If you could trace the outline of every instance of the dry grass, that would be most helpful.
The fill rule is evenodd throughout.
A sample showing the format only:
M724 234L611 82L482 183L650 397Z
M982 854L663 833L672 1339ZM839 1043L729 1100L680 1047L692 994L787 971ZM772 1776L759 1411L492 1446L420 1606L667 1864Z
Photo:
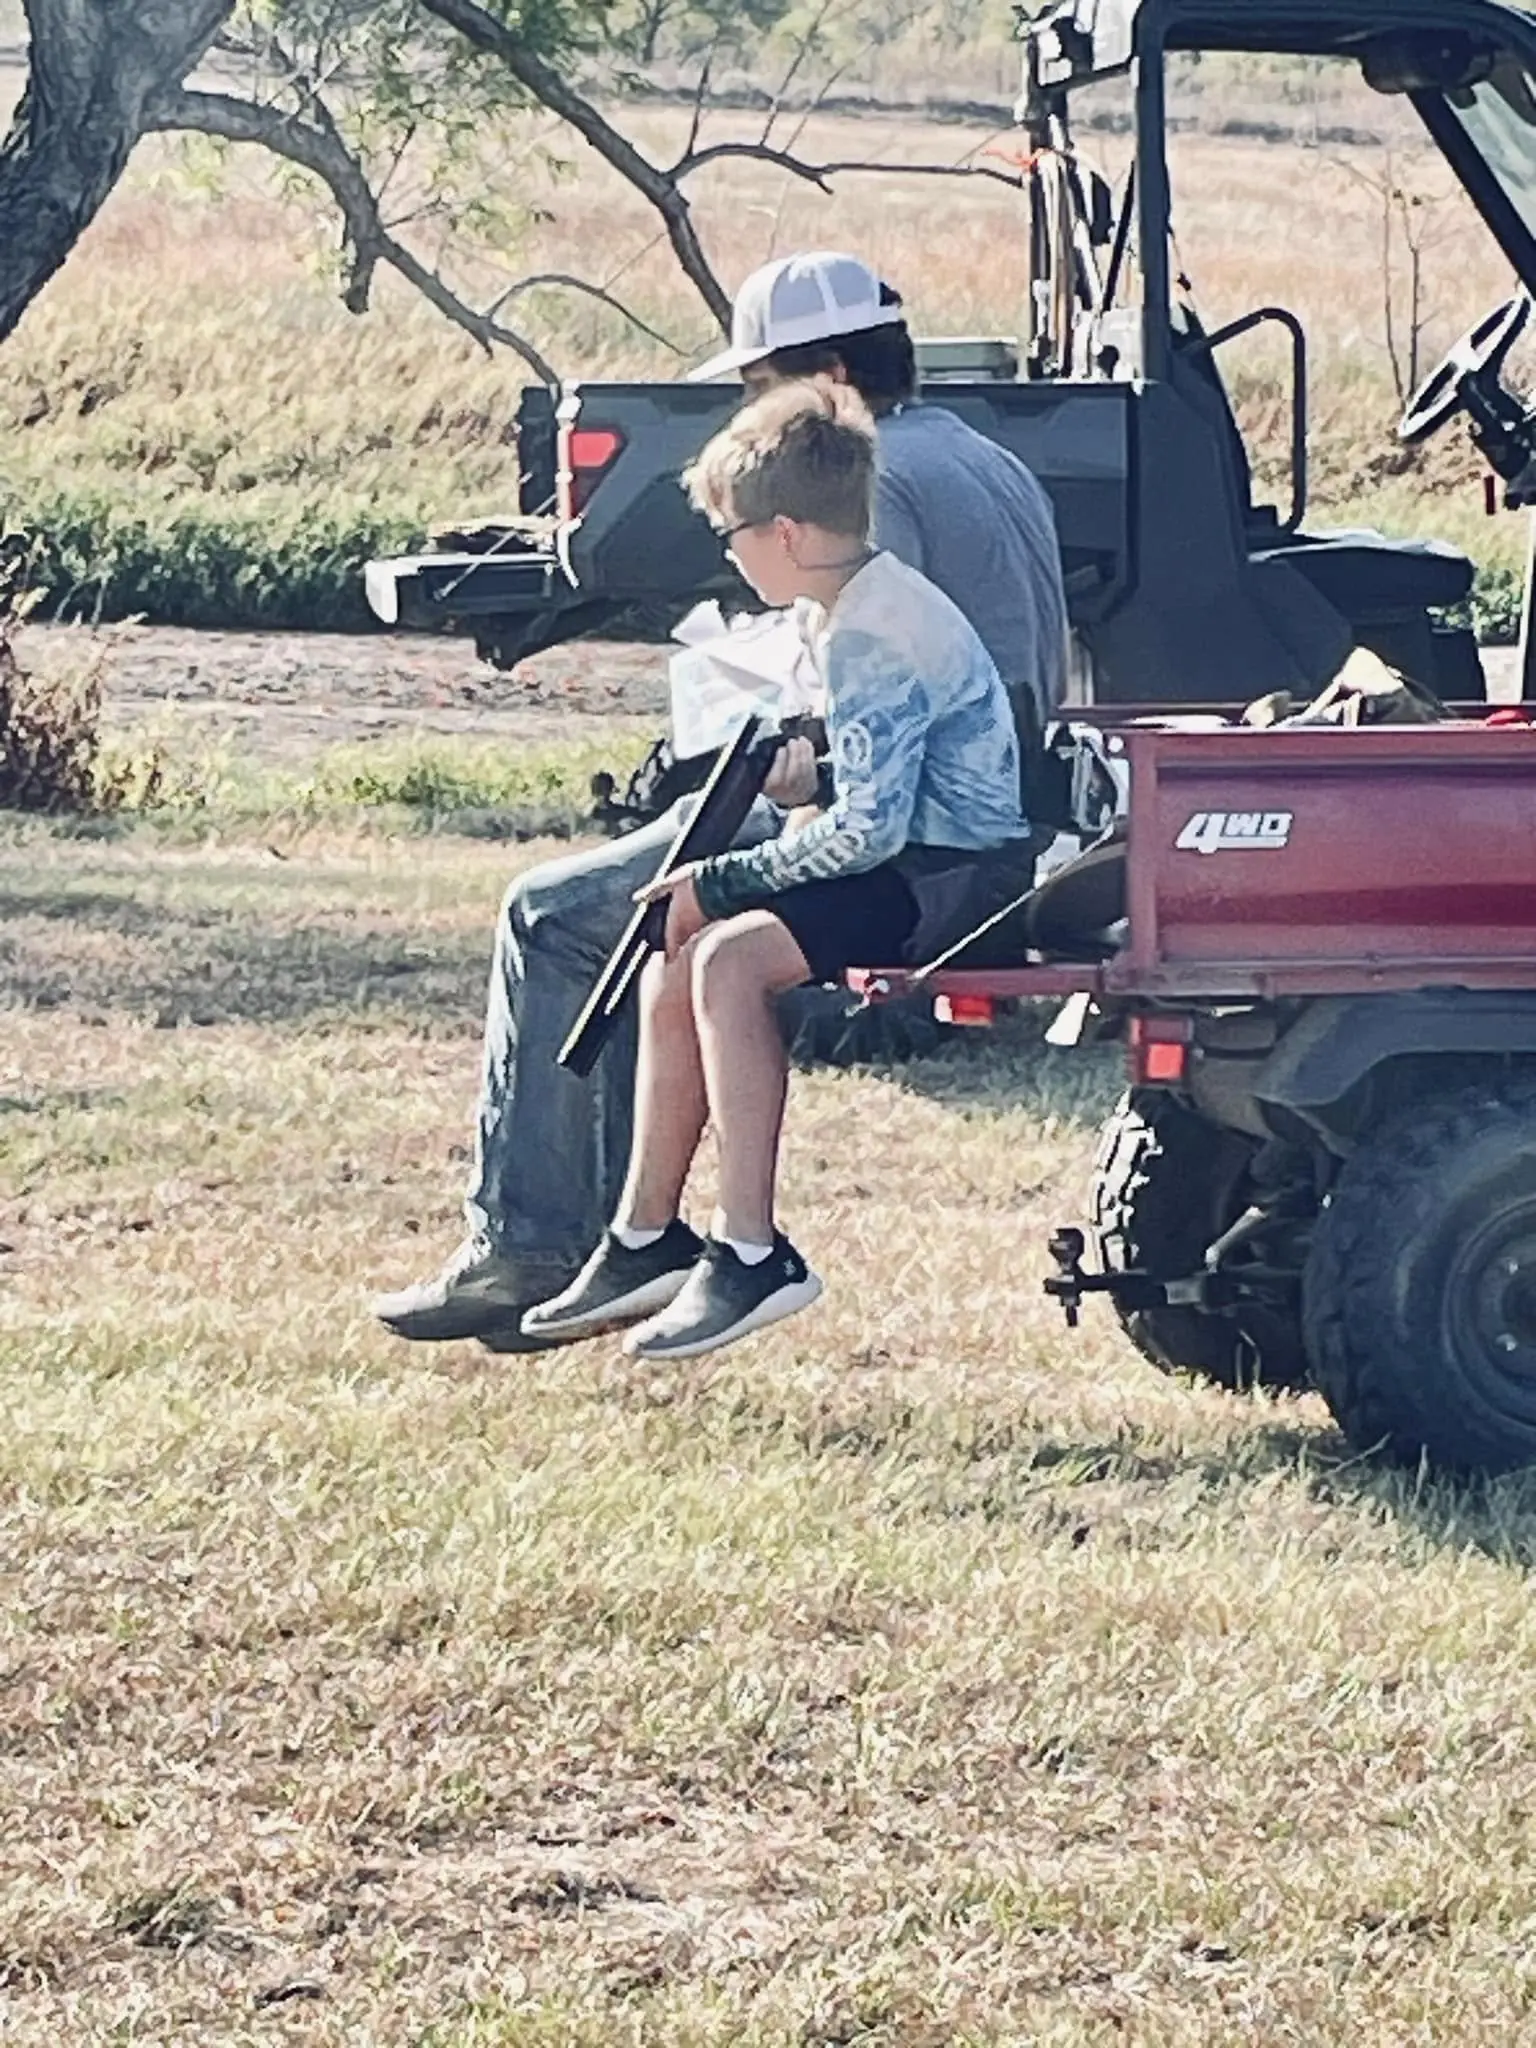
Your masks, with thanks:
M0 848L5 965L0 1486L6 1595L0 1663L0 2036L19 2043L594 2044L1303 2043L1375 2048L1530 2039L1534 1504L1517 1486L1457 1495L1350 1464L1316 1403L1236 1402L1159 1380L1097 1318L1069 1342L1039 1296L1042 1227L1074 1208L1111 1072L1016 1039L975 1043L897 1075L806 1076L795 1086L785 1212L832 1282L817 1312L704 1368L642 1373L595 1344L533 1364L392 1344L361 1313L362 1290L426 1268L452 1243L488 925L509 861L504 848L324 833L178 847L147 832L99 846L13 825Z
M418 530L449 508L506 509L516 496L510 437L521 371L509 357L489 362L403 290L381 282L375 314L360 322L342 312L303 220L277 203L258 158L238 159L222 198L188 188L170 144L150 143L72 261L0 355L0 427L6 427L11 486L63 521L59 490L88 511L81 534L101 535L99 503L170 534L177 514L217 516L237 553L268 530L295 561L324 553L369 520ZM1432 204L1423 307L1429 357L1509 288L1507 266L1392 103L1330 76L1294 81L1230 66L1197 69L1180 86L1179 109L1204 127L1174 139L1179 252L1209 326L1270 301L1293 306L1312 331L1312 464L1317 517L1439 532L1492 561L1515 562L1522 546L1518 521L1487 522L1459 432L1408 458L1392 442L1397 406L1387 362L1380 253L1382 149L1327 140L1346 127L1391 139L1393 172ZM730 284L776 250L831 241L857 247L903 283L920 332L1016 332L1023 285L1023 217L1017 196L990 182L942 183L908 175L847 179L832 199L763 166L724 163L698 184L704 240ZM464 287L486 297L510 273L572 267L615 286L636 310L690 353L708 345L708 323L682 283L642 201L584 154L570 177L552 178L528 153L557 132L529 121L487 141L488 169L512 178L520 201L543 210L517 246L463 268ZM553 292L519 303L532 333L560 366L589 375L673 375L680 360L593 304ZM995 139L966 123L822 114L800 138L807 155L958 162ZM1223 355L1262 472L1274 480L1286 440L1288 373L1269 331ZM678 150L686 115L652 105L625 115L637 138L661 158ZM1209 132L1220 120L1253 121L1272 113L1301 139L1284 145ZM1085 151L1114 165L1124 150L1108 137L1085 136ZM718 112L703 139L741 133L747 117ZM77 575L93 574L84 537Z

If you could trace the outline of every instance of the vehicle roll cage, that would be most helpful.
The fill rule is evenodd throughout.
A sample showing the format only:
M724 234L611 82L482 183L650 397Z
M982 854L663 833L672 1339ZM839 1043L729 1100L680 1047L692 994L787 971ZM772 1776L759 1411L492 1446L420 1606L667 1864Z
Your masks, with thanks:
M1175 343L1170 256L1171 198L1167 156L1166 53L1231 51L1354 59L1375 91L1408 98L1525 285L1536 294L1536 238L1455 112L1446 95L1487 78L1500 57L1512 57L1536 74L1536 19L1493 0L1167 0L1069 0L1021 23L1026 75L1017 114L1042 175L1031 179L1031 273L1048 286L1031 304L1032 331L1024 352L1032 375L1084 375L1074 356L1070 299L1083 314L1106 311L1124 268L1133 228L1142 272L1141 376L1165 380ZM1118 210L1097 174L1084 175L1070 144L1067 102L1072 91L1119 75L1129 75L1134 95L1134 167ZM1094 255L1101 247L1110 251L1102 276ZM1056 252L1073 251L1069 265Z

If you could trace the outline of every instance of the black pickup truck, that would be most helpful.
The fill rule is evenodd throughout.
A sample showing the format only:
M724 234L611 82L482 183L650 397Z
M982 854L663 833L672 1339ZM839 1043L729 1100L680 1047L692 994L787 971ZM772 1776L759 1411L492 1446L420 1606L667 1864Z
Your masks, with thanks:
M1210 703L1282 689L1308 695L1335 673L1351 646L1365 646L1450 698L1483 695L1481 667L1464 611L1473 573L1467 557L1440 543L1315 530L1307 524L1307 336L1293 312L1265 305L1207 333L1179 291L1171 261L1165 70L1171 53L1195 50L1299 53L1357 67L1373 90L1408 101L1465 188L1528 291L1536 282L1536 21L1493 0L1070 0L1023 28L1025 87L1019 110L1031 171L1021 177L1019 255L1028 330L1017 339L920 342L924 400L948 406L1027 461L1054 499L1077 654L1074 697L1099 704ZM740 398L734 384L580 382L524 392L519 419L520 506L516 517L442 530L420 555L367 566L367 594L385 624L472 634L482 655L504 669L542 648L583 635L662 633L702 596L743 597L705 524L688 510L676 476ZM1223 345L1266 324L1284 332L1292 361L1289 487L1280 506L1256 502L1250 461L1217 362ZM1082 165L1071 140L1077 106L1109 83L1129 95L1135 166L1116 189ZM1403 423L1407 438L1433 430L1455 410L1415 401ZM1295 205L1319 207L1315 182L1296 180Z

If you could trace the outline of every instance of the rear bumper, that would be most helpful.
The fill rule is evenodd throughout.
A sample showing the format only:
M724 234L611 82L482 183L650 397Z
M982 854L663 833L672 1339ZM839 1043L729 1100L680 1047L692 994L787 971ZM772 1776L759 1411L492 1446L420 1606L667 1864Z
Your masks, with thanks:
M542 613L580 599L553 552L521 551L514 553L435 552L370 561L364 569L365 594L370 608L383 625L428 630L487 617Z

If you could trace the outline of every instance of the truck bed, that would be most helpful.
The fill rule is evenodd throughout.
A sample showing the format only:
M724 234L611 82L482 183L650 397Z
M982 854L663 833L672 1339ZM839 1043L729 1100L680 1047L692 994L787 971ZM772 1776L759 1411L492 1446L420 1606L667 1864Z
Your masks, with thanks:
M1042 997L1085 991L1111 998L1253 999L1430 988L1536 988L1536 726L1489 727L1452 722L1428 726L1176 732L1131 731L1116 737L1130 754L1131 796L1125 847L1125 937L1102 961L1033 954L1020 966L930 974L874 969L851 979L876 998L920 985L945 996ZM1064 892L1067 869L1046 886Z

